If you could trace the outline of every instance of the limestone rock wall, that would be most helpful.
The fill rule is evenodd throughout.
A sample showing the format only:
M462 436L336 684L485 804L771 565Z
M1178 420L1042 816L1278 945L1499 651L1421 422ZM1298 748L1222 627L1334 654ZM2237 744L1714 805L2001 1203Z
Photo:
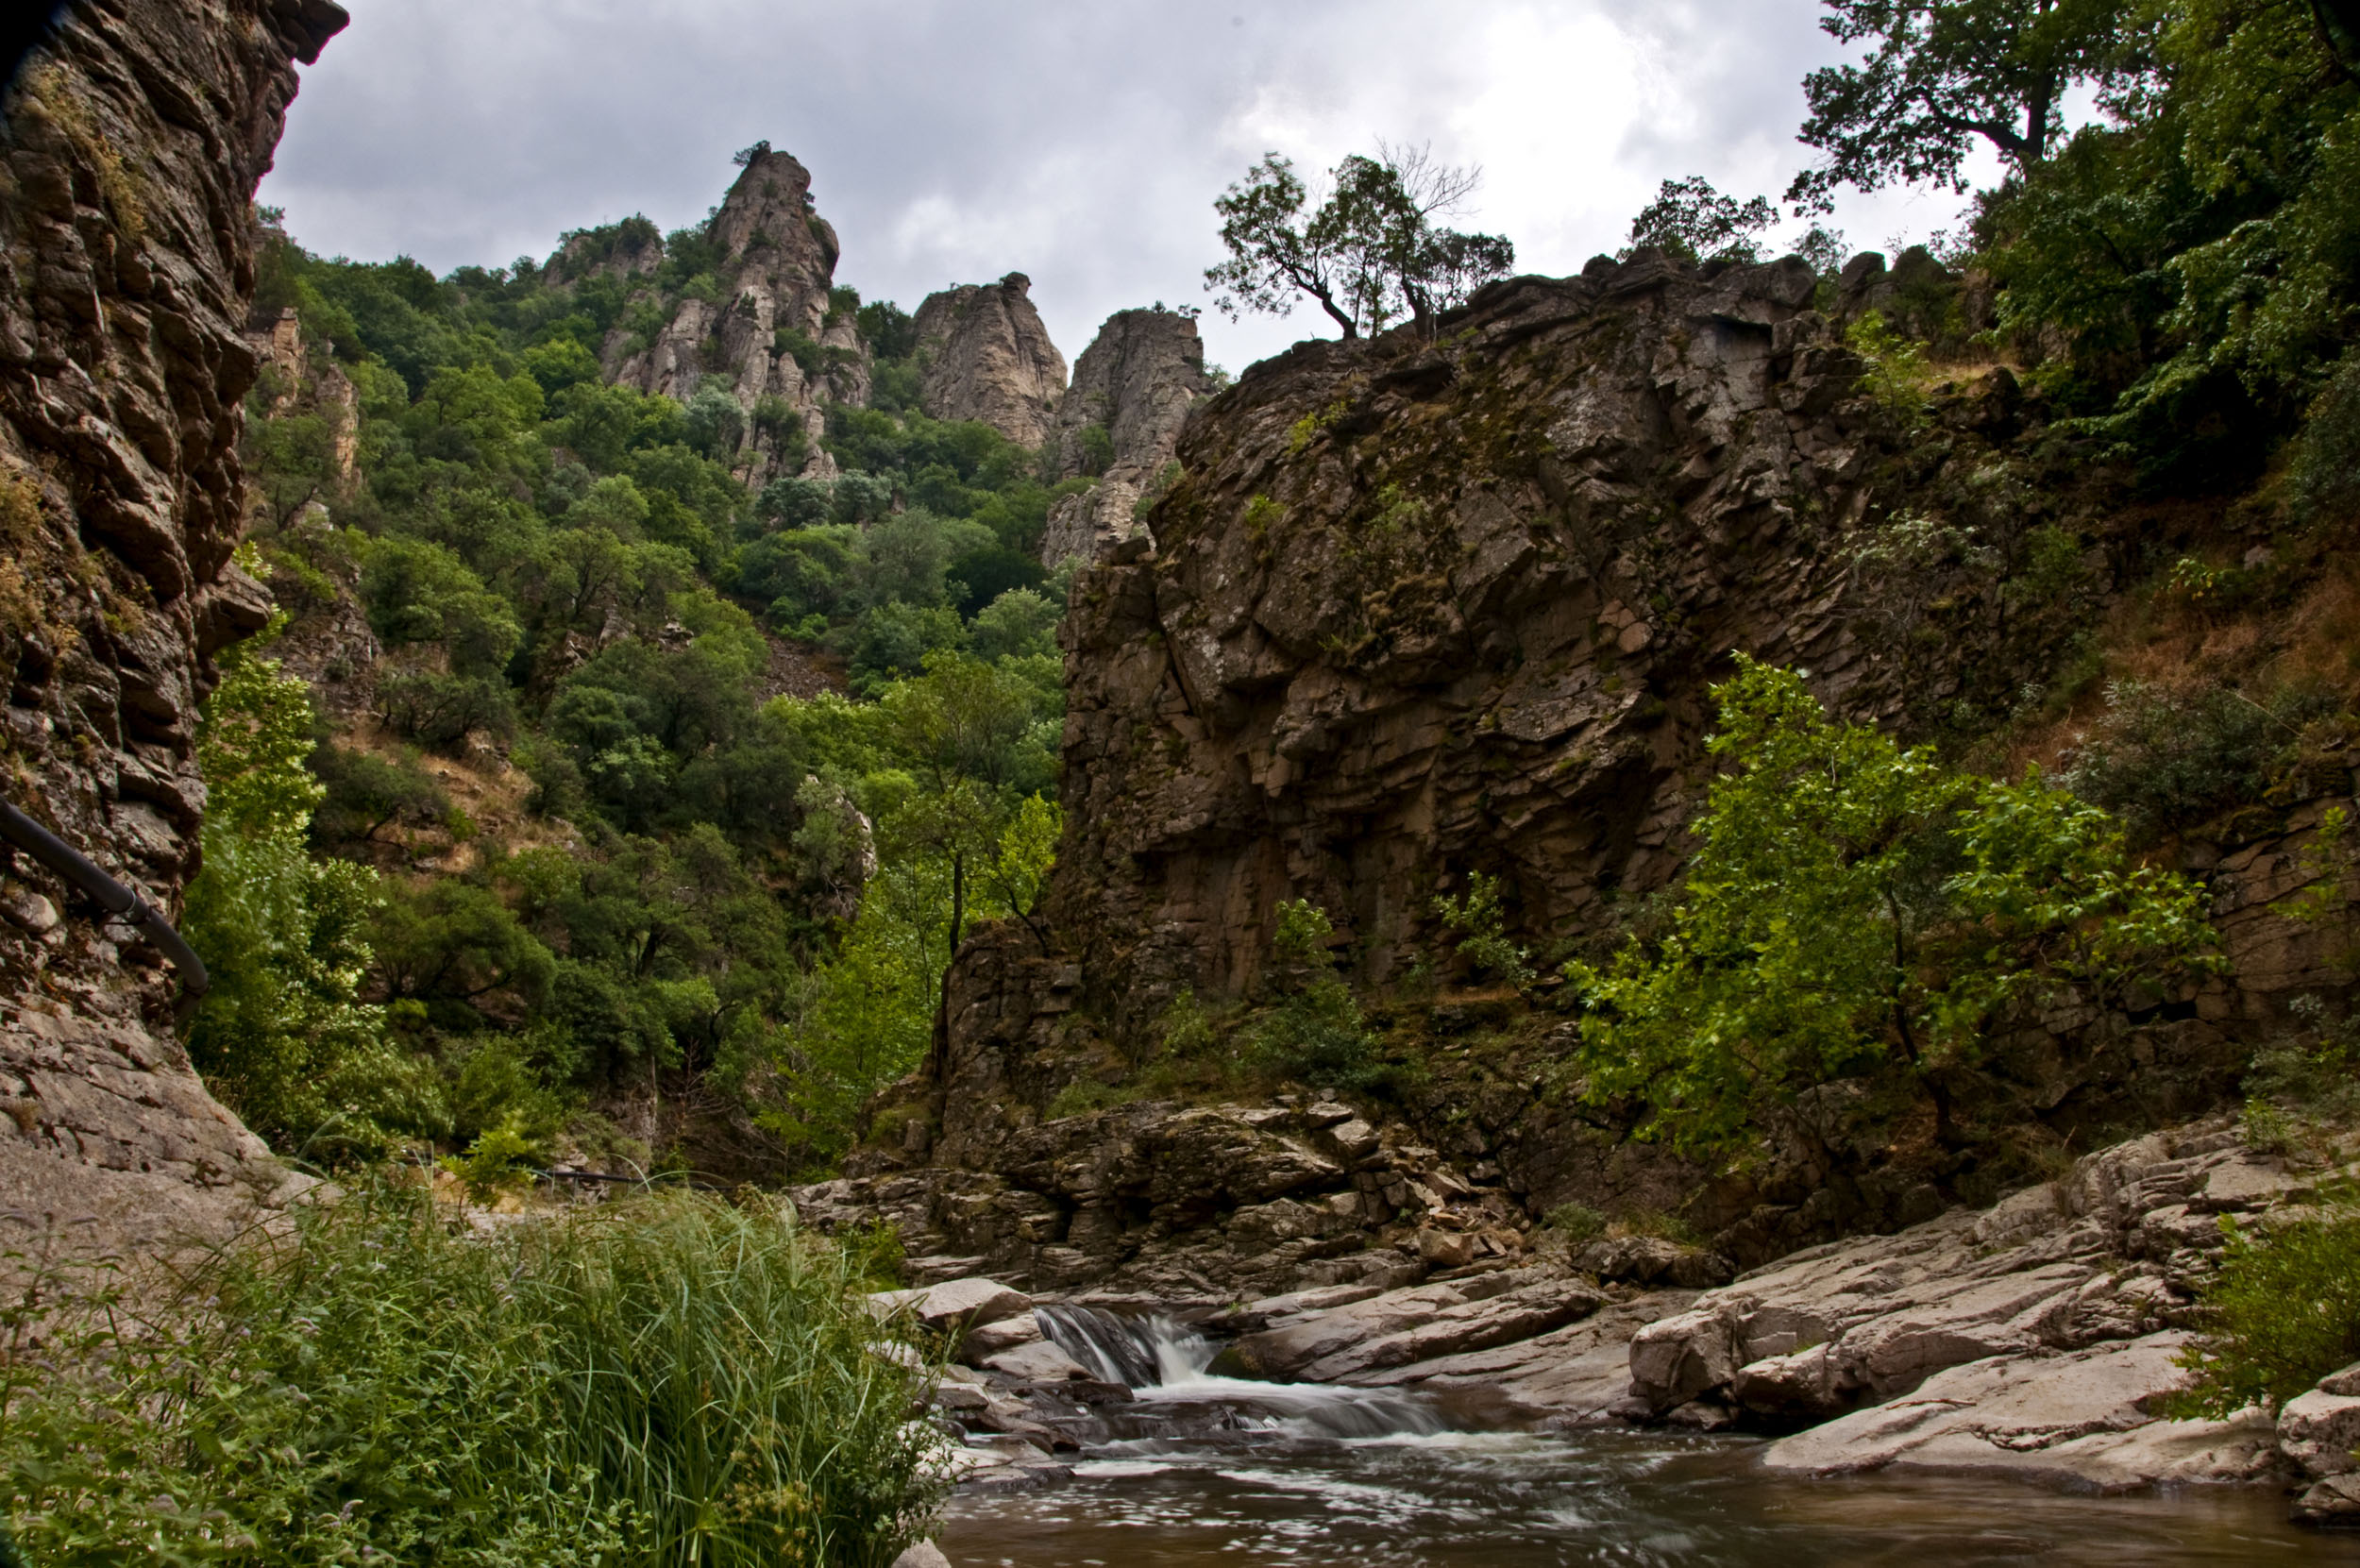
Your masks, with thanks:
M196 868L205 792L192 755L196 704L211 683L208 655L263 622L267 598L229 563L244 506L237 443L261 355L244 334L254 278L253 192L269 164L297 84L295 61L312 61L347 16L328 0L83 0L8 93L0 173L0 664L8 686L0 723L8 797L170 914ZM177 1232L219 1226L285 1178L261 1143L203 1091L171 1029L175 980L157 953L112 925L25 855L0 858L0 1210L76 1245L155 1246Z
M1029 297L1030 278L1012 272L993 285L967 285L928 295L913 323L923 362L920 385L921 407L934 419L986 422L1022 446L1038 447L1051 432L1053 417L1066 390L1067 366Z
M868 359L850 312L832 313L830 293L840 247L834 230L812 206L809 173L794 157L764 147L750 160L714 218L707 237L721 253L719 299L684 298L651 344L635 351L628 332L619 327L606 346L608 380L685 402L712 374L724 377L748 418L734 465L739 477L757 486L777 470L781 446L774 431L758 427L750 414L765 398L780 399L802 419L815 464L833 472L816 447L829 402L864 406L868 396ZM652 271L657 260L643 246L607 260L630 277ZM809 364L799 362L791 338L798 335L818 350Z
M1057 411L1054 441L1059 478L1096 473L1099 481L1091 491L1061 500L1049 517L1042 551L1043 563L1053 566L1070 557L1096 559L1141 531L1143 524L1134 512L1174 457L1180 430L1191 408L1214 389L1205 369L1203 346L1194 317L1158 309L1133 309L1111 316L1074 365L1072 382ZM1094 454L1092 429L1104 432L1105 447Z

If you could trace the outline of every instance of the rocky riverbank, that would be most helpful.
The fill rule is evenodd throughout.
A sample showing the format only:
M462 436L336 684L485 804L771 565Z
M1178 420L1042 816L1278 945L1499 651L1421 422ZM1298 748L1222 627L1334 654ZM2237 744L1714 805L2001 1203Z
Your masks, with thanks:
M1114 1288L1038 1298L986 1278L962 1279L877 1297L877 1310L956 1345L936 1400L967 1487L1030 1487L1060 1478L1077 1448L1150 1429L1168 1410L1202 1422L1203 1406L1145 1406L1138 1391L1189 1375L1482 1401L1500 1419L1555 1427L1659 1425L1762 1434L1761 1464L1795 1475L1903 1474L2001 1476L2106 1492L2181 1483L2284 1485L2298 1492L2297 1517L2318 1523L2360 1520L2360 1367L2337 1374L2276 1415L2253 1408L2223 1422L2166 1419L2162 1403L2183 1383L2198 1287L2218 1261L2226 1222L2265 1226L2305 1213L2326 1185L2352 1173L2349 1149L2307 1168L2249 1145L2233 1123L2214 1120L2117 1144L1982 1212L1956 1209L1896 1233L1812 1247L1716 1286L1717 1258L1661 1240L1623 1237L1576 1249L1544 1234L1499 1256L1323 1284L1258 1297L1221 1292L1152 1296Z

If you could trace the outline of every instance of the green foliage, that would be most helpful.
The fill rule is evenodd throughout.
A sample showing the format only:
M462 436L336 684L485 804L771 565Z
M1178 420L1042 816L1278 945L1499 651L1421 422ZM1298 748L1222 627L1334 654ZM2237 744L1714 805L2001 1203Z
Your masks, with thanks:
M460 1180L471 1201L482 1206L494 1203L504 1193L529 1187L532 1170L547 1156L538 1140L528 1134L519 1117L512 1116L476 1137L464 1155L445 1155L438 1164Z
M1535 977L1529 963L1529 951L1513 943L1507 935L1498 880L1480 872L1470 873L1467 893L1458 897L1442 896L1433 901L1433 912L1445 928L1457 934L1458 952L1477 972L1490 974L1521 987L1530 984Z
M1335 932L1324 911L1306 899L1278 904L1272 940L1272 986L1279 1000L1248 1029L1244 1041L1248 1057L1271 1075L1318 1087L1365 1089L1377 1083L1380 1073L1373 1040L1348 985L1336 973L1328 947Z
M2347 350L2306 419L2287 472L2285 483L2288 505L2299 521L2347 521L2360 515L2360 350Z
M306 768L312 715L303 682L281 674L278 662L242 650L223 659L223 680L204 707L197 751L212 805L203 834L205 867L190 889L183 929L214 977L189 1032L190 1055L213 1088L249 1125L282 1149L328 1161L381 1152L396 1136L433 1134L444 1117L429 1073L395 1052L386 1037L382 1009L359 1001L372 955L363 933L381 895L375 875L358 865L312 862L304 850L313 813L326 792Z
M2121 816L2136 841L2151 842L2201 825L2238 806L2261 803L2297 763L2306 728L2335 715L2338 705L2327 693L2284 688L2259 702L2229 687L2206 684L2183 686L2126 680L2109 683L2104 716L2074 740L2059 781L2077 795Z
M1838 184L1873 192L1885 184L1930 181L1964 191L1963 168L1975 138L1983 141L2021 172L2039 166L2062 126L2066 92L2081 81L2109 78L2122 64L2131 8L2121 0L1960 0L1937 5L1916 0L1825 0L1821 28L1841 44L1868 44L1863 60L1814 69L1803 83L1811 112L1797 138L1825 154L1822 165L1796 177L1788 199L1824 210Z
M1219 308L1234 319L1246 311L1287 315L1299 294L1314 300L1348 339L1381 330L1407 314L1429 330L1436 314L1461 302L1484 282L1506 275L1513 267L1513 246L1504 238L1442 228L1434 220L1458 212L1475 188L1476 174L1432 163L1424 149L1379 147L1379 158L1351 155L1333 169L1316 199L1286 158L1269 152L1214 203L1228 258L1205 272Z
M1864 362L1863 390L1907 425L1921 423L1930 367L1920 346L1893 330L1879 312L1863 312L1846 330L1846 342Z
M258 1234L210 1259L152 1319L137 1316L122 1293L47 1274L0 1314L0 1481L18 1540L34 1561L104 1564L429 1563L468 1568L618 1568L641 1563L883 1565L925 1530L936 1495L930 1434L905 1421L919 1375L869 1349L880 1337L862 1302L875 1247L830 1248L768 1219L690 1195L641 1196L482 1238L452 1232L421 1196L365 1181L329 1204L303 1206L290 1230Z
M1607 1218L1596 1209L1578 1203L1569 1202L1551 1208L1543 1218L1544 1225L1563 1236L1572 1245L1580 1246L1604 1235L1607 1229Z
M1952 1107L1981 1061L1990 1027L2014 1012L2070 994L2103 999L2135 978L2170 976L2199 963L2210 937L2200 891L2180 878L2132 862L2112 818L2032 776L2010 784L1948 770L1925 750L1905 750L1874 730L1831 722L1794 673L1741 660L1739 674L1716 690L1721 722L1708 748L1726 767L1694 829L1700 843L1665 930L1653 941L1633 940L1607 967L1567 966L1584 1004L1579 1053L1593 1100L1644 1098L1646 1132L1697 1153L1742 1151L1819 1085L1894 1073L1932 1100L1940 1135L1955 1139Z
M1663 179L1657 196L1634 217L1629 233L1630 247L1654 246L1691 262L1709 261L1754 263L1762 259L1760 235L1777 221L1777 211L1766 198L1758 196L1744 202L1723 194L1700 176L1682 180Z
M2220 1222L2228 1242L2217 1276L2199 1291L2202 1324L2198 1340L2181 1354L2180 1363L2193 1374L2191 1388L2169 1398L2166 1409L2173 1417L2223 1419L2252 1404L2277 1410L2325 1376L2360 1360L2360 1211L2332 1207L2318 1218L2296 1220L2249 1233L2225 1216Z
M444 821L453 809L447 792L410 756L389 756L324 742L312 752L308 765L325 793L312 823L314 843L330 848L372 842L387 827L421 828Z

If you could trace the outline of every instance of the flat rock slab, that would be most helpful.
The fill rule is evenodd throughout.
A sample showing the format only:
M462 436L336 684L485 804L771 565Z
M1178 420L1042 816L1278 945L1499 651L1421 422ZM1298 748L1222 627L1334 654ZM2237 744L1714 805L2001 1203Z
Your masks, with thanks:
M1998 1475L2113 1492L2163 1483L2246 1482L2268 1478L2280 1469L2271 1424L2257 1411L2224 1422L2162 1420L2152 1413L2162 1396L2182 1386L2184 1374L2176 1361L2189 1336L2168 1332L2071 1353L2001 1356L1942 1371L1909 1394L1770 1444L1762 1462L1772 1471L1832 1475L1877 1471Z
M873 1293L868 1299L870 1311L881 1320L903 1315L916 1321L920 1326L936 1332L968 1331L1030 1312L1033 1304L1028 1296L996 1281L981 1277L968 1277L920 1289Z
M1060 1348L1045 1340L1038 1340L986 1357L982 1364L987 1369L1027 1382L1058 1382L1091 1379L1091 1373Z

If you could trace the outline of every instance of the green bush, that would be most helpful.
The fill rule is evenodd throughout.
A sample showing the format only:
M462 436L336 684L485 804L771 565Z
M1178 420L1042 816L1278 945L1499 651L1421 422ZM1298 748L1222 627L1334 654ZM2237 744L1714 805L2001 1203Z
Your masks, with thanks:
M1442 897L1433 901L1434 913L1446 928L1457 934L1457 949L1477 973L1489 973L1522 988L1536 977L1528 962L1529 951L1513 943L1506 935L1504 910L1499 895L1499 880L1475 871L1470 875L1467 892L1459 898Z
M1281 902L1273 936L1273 985L1280 1000L1245 1033L1247 1057L1271 1075L1318 1087L1367 1089L1380 1079L1383 1071L1375 1056L1374 1045L1350 987L1336 974L1327 946L1334 929L1325 912L1306 899Z
M1542 1219L1545 1226L1561 1234L1574 1245L1579 1246L1605 1234L1608 1222L1605 1216L1593 1207L1570 1202L1552 1207Z
M2217 1276L2200 1292L2204 1325L2199 1338L2180 1357L2194 1376L2192 1387L2172 1398L2167 1413L2218 1419L2257 1402L2278 1408L2323 1377L2360 1359L2360 1212L2347 1209L2250 1234L2223 1220L2228 1242Z
M885 1564L926 1528L936 1496L930 1430L906 1420L919 1374L870 1351L880 1334L860 1299L878 1249L828 1247L776 1221L691 1194L639 1195L483 1239L452 1232L414 1190L365 1185L297 1212L293 1227L216 1255L150 1319L137 1316L120 1290L74 1298L50 1278L0 1310L0 1483L17 1539L34 1562L65 1564L433 1564L437 1568L630 1568L644 1564Z
M2106 713L2070 750L2059 782L2075 794L2121 816L2134 837L2146 841L2201 825L2225 810L2263 801L2283 761L2297 749L2304 725L2333 714L2338 704L2329 695L2282 689L2261 703L2223 686L2177 687L2125 679L2108 685Z
M2299 521L2349 520L2360 513L2360 351L2347 351L2323 393L2314 405L2296 445L2286 477L2286 499Z

